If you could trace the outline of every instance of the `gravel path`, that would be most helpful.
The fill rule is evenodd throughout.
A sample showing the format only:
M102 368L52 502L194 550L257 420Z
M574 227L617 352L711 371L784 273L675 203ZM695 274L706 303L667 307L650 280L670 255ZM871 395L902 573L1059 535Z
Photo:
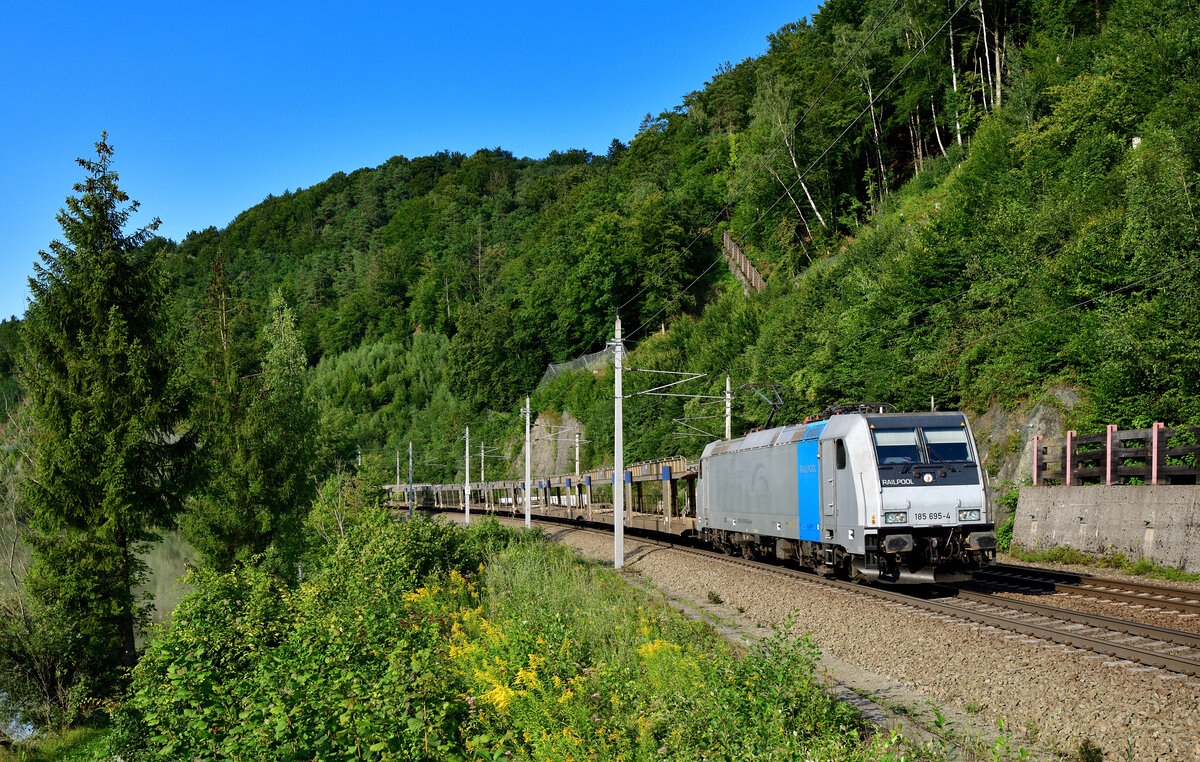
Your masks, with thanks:
M987 747L1001 718L1011 747L1036 747L1043 752L1071 755L1085 738L1098 745L1108 759L1163 760L1200 759L1200 680L1117 662L1105 657L965 623L948 621L869 598L752 571L732 572L727 565L626 538L626 568L671 595L697 603L710 600L710 593L722 600L726 618L752 629L778 626L793 612L796 633L809 632L832 661L866 670L871 679L887 678L938 703L963 736L981 738ZM554 528L549 534L587 557L605 561L612 559L612 539L591 532ZM893 691L884 687L880 702L889 703Z

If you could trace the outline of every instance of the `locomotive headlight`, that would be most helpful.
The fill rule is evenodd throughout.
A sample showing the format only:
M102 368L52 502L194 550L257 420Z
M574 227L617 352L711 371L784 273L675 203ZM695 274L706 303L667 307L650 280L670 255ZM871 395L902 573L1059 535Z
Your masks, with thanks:
M885 524L905 524L908 520L907 512L884 512L884 518Z
M981 512L979 509L963 509L958 511L958 517L959 521L976 521L980 520Z

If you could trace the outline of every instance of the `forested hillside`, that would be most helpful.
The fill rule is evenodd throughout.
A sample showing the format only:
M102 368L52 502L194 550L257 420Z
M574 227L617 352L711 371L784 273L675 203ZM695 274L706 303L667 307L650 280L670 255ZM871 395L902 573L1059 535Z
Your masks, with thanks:
M1019 408L1063 387L1081 402L1063 413L1072 426L1200 423L1200 224L1195 220L1200 161L1200 15L1191 0L965 0L961 3L829 0L815 16L775 31L763 56L718 68L708 83L643 122L628 143L615 138L604 156L568 149L534 160L498 148L388 161L266 199L221 230L209 228L175 243L126 226L137 206L119 186L106 134L60 215L64 236L41 255L25 320L0 322L0 384L12 402L6 432L5 541L15 593L0 596L0 714L47 727L92 722L108 698L146 701L116 718L116 741L171 754L151 692L128 693L151 668L135 667L147 608L135 592L147 569L137 555L166 529L179 528L200 555L198 604L249 651L323 641L281 635L316 611L323 571L362 566L349 542L392 526L379 506L395 452L415 448L417 481L461 479L464 426L471 425L471 445L496 448L488 475L517 473L526 394L542 423L576 419L584 428L583 468L612 458L612 367L545 375L547 365L603 350L620 315L634 368L706 373L686 391L720 395L726 383L775 385L784 402L773 421L792 422L834 403L870 401L923 410L931 401L976 413ZM642 396L624 403L625 461L698 452L705 438L678 438L680 416L719 428L698 400ZM728 233L767 279L766 291L746 295L721 258ZM744 389L734 403L735 432L766 422L764 398ZM234 619L227 611L227 585L282 604ZM662 378L630 372L624 391L644 390ZM32 552L28 576L12 564L23 542ZM179 685L176 666L158 676ZM303 590L293 603L275 590Z
M976 409L1017 402L1058 381L1083 392L1085 422L1196 421L1200 344L1196 281L1197 231L1193 210L1200 133L1197 16L1189 2L1001 0L963 3L829 2L815 16L776 31L764 56L719 68L710 81L676 105L646 118L628 145L616 139L604 157L570 149L533 161L497 149L413 158L403 157L264 200L225 228L191 234L168 252L182 311L199 313L215 262L223 257L228 287L256 316L276 288L296 312L326 435L339 456L417 447L426 462L417 478L450 477L464 423L474 422L490 444L516 430L518 401L535 388L547 364L604 347L618 311L636 346L633 365L712 373L709 392L723 388L724 380L783 384L790 418L843 401L877 400L920 409L933 395L941 405ZM567 408L591 426L595 460L603 459L608 380L585 373L561 378L534 398L536 408ZM702 442L673 440L671 419L694 406L633 400L627 429L634 457L698 448ZM769 280L767 294L746 299L719 261L723 231L729 230ZM738 406L739 426L762 421L768 411L751 396Z

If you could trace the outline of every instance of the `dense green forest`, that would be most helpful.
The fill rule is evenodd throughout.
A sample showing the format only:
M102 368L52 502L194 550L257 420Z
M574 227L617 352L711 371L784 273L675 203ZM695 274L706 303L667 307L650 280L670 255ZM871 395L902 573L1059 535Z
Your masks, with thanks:
M1189 3L1067 2L901 3L828 2L814 17L777 30L763 56L719 68L710 81L670 109L647 116L628 146L616 139L604 157L570 149L533 161L497 149L390 161L264 200L221 231L211 228L165 246L181 313L198 314L216 262L223 259L229 287L258 321L275 288L295 311L329 445L338 457L406 449L411 439L426 463L453 464L465 423L492 445L516 436L518 401L535 389L547 364L604 348L618 312L635 345L634 365L709 373L713 393L725 382L782 384L790 419L838 402L876 400L919 409L933 396L944 406L1013 405L1058 381L1084 392L1081 423L1197 420L1196 226L1192 201L1200 143L1195 16ZM538 409L569 408L593 433L592 463L605 459L606 380L582 372L536 394ZM678 402L632 400L627 430L633 458L699 449L703 442L674 439L671 418L695 410ZM766 294L745 299L719 260L721 234L728 229L770 282ZM739 427L763 422L768 410L751 395L738 405ZM418 479L451 478L454 466L418 465Z
M1061 384L1083 398L1070 422L1082 429L1107 424L1200 423L1200 298L1195 190L1200 178L1200 15L1191 0L989 0L934 2L829 0L815 15L773 32L763 56L718 67L710 81L599 154L567 149L533 160L496 148L388 161L265 199L223 228L192 232L181 243L123 230L130 211L103 149L61 219L68 240L45 255L27 320L0 323L0 366L10 400L21 385L34 423L14 446L35 455L17 477L40 569L31 580L50 640L38 641L26 612L2 625L44 651L72 652L79 658L37 667L90 676L46 705L79 707L83 696L110 695L123 681L112 652L133 661L131 582L141 573L127 552L165 526L179 526L218 572L250 565L287 579L374 504L394 453L415 444L417 481L461 478L462 430L511 457L490 473L517 472L523 398L532 393L534 413L570 413L586 426L585 467L611 458L612 370L568 372L541 383L547 365L603 349L620 315L635 367L707 373L689 391L720 394L726 381L778 385L785 403L775 420L793 421L839 402L880 401L911 409L1016 407ZM626 461L700 450L703 439L676 439L673 418L707 411L694 400L638 397L625 404ZM113 595L124 603L103 615L84 647L55 629L55 589L73 591L73 617ZM767 279L765 293L746 295L721 260L723 234L730 233ZM108 587L87 587L71 570L81 552L114 572ZM754 394L742 394L735 407L735 430L762 424L770 411ZM116 442L98 421L72 427L85 410L119 417L140 410ZM117 243L89 260L90 223ZM0 685L12 697L42 678L27 675ZM100 493L93 503L65 497L84 487ZM649 387L652 379L629 375L626 391ZM148 484L170 487L144 500Z

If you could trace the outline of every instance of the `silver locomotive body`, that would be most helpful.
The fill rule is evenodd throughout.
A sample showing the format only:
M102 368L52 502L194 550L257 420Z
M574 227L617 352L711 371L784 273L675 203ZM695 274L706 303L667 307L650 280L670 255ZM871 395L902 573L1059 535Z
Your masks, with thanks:
M698 491L697 531L716 546L749 556L762 555L794 560L805 566L850 576L896 582L923 582L950 578L986 564L994 557L995 537L987 506L985 480L968 423L963 413L881 414L857 413L832 416L826 420L750 433L743 438L709 444L701 457Z

